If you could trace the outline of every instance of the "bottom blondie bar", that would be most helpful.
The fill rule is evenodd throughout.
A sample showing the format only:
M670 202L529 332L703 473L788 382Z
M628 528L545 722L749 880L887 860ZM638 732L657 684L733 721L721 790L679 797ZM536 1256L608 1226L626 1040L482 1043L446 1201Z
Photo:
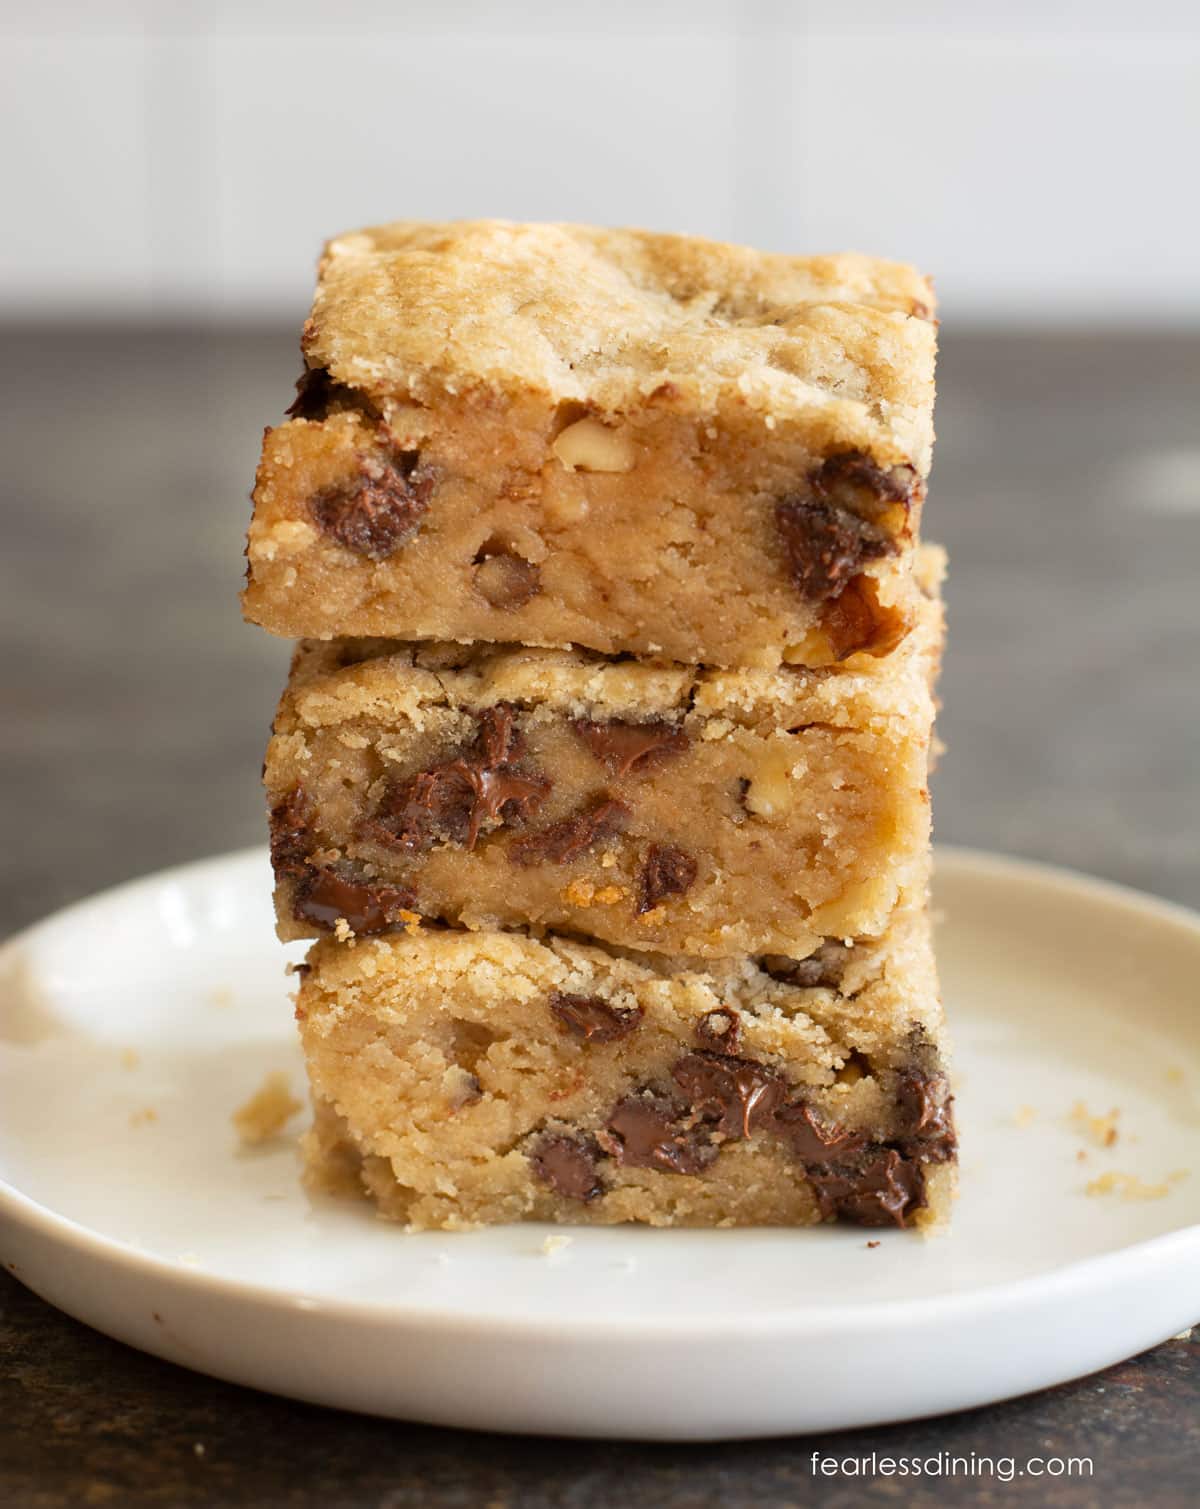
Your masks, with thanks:
M296 1004L317 1116L307 1140L310 1179L316 1186L364 1188L383 1215L419 1230L527 1220L697 1226L808 1225L835 1218L868 1226L923 1226L944 1216L953 1194L955 1140L927 915L914 909L896 916L882 939L830 940L803 961L774 956L713 961L628 953L550 936L434 929L345 944L324 939L311 949Z

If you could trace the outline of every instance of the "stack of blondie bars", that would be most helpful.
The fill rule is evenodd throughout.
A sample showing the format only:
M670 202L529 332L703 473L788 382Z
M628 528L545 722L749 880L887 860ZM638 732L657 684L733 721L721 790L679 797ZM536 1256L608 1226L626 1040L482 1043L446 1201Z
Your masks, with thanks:
M316 1113L306 1149L314 1180L366 1190L382 1213L420 1229L523 1220L708 1225L852 1223L909 1226L942 1216L952 1195L955 1143L927 906L933 688L943 640L940 553L917 540L931 450L935 333L930 286L910 269L856 255L810 258L762 254L695 238L555 225L389 224L329 243L302 343L306 367L287 421L266 432L254 496L245 612L256 624L299 641L265 761L280 937L313 938L296 1004Z

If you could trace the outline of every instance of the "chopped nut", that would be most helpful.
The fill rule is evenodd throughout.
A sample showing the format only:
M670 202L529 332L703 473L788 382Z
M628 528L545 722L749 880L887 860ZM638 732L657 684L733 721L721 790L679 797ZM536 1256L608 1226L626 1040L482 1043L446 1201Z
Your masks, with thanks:
M585 417L564 429L553 443L552 449L559 462L569 470L610 473L627 473L636 465L636 451L632 441L628 436L603 424L597 419Z
M782 747L768 748L755 768L755 773L744 795L744 805L753 815L769 819L785 814L794 801L796 792L793 770L797 757L793 741L789 739Z

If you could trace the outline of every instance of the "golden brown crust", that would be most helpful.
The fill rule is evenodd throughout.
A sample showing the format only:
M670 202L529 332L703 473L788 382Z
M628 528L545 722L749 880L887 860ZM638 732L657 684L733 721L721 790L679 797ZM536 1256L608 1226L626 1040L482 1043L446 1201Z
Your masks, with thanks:
M766 253L694 237L568 225L465 221L442 223L398 222L336 237L327 244L304 344L307 362L375 399L412 402L478 386L580 403L607 415L627 412L667 386L690 413L749 407L777 423L816 422L849 445L904 455L924 475L929 463L935 338L932 287L910 267L855 254L806 258Z

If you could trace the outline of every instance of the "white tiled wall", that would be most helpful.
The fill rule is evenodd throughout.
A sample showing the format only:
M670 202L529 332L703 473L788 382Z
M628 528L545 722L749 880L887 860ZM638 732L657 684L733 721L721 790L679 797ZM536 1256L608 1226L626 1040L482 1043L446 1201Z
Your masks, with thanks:
M35 11L0 1L0 121L10 165L0 257L0 313L209 312L294 318L308 298L313 257L325 234L395 216L501 215L648 224L799 250L853 246L907 258L934 272L949 313L960 320L1200 323L1200 7L1190 3L1044 3L737 0L590 0L590 4L281 0L277 3L45 0Z

